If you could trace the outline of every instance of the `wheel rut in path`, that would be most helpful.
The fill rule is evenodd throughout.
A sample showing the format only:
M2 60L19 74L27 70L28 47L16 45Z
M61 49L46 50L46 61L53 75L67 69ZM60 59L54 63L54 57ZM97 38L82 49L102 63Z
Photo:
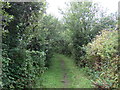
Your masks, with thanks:
M68 86L69 81L68 83L67 69L64 61L65 60L61 60L61 66L63 73L63 80L60 81L63 83L63 88L67 88Z

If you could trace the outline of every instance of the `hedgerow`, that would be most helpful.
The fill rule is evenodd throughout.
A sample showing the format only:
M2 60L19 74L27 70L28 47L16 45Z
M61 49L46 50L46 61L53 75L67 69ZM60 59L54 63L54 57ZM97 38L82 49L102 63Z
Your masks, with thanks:
M116 30L102 30L100 35L97 35L96 38L92 39L94 40L86 46L86 57L85 57L87 61L88 66L92 69L94 70L91 70L95 73L93 75L94 77L94 83L96 86L100 86L106 88L117 88L118 86L118 62L119 58L118 51L118 31Z

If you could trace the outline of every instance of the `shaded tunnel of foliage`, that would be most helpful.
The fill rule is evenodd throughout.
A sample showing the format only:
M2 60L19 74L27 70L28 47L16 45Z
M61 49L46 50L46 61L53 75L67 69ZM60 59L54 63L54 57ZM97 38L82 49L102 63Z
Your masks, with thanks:
M98 5L91 2L71 2L67 4L68 8L64 10L60 10L64 17L60 20L53 16L46 13L47 5L47 1L43 0L40 2L0 2L2 9L0 12L2 15L2 57L0 57L2 62L2 71L1 75L2 82L0 81L1 87L6 88L22 88L33 87L36 83L36 77L40 76L49 66L50 61L51 63L51 58L54 52L61 53L66 55L71 56L75 59L76 65L81 68L85 68L86 71L90 76L93 81L94 87L105 88L118 88L118 62L119 58L118 45L118 27L116 30L117 18L116 14L111 14L106 16L98 7Z

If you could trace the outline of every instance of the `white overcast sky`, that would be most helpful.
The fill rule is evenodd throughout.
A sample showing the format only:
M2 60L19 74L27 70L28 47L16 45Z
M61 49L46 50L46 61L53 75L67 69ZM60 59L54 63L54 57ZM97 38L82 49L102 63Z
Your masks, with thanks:
M65 8L66 4L65 6L65 2L68 2L72 0L46 0L49 4L48 3L47 13L55 16L59 18L60 17L62 16L60 14L58 8L62 8L60 9ZM90 0L94 2L98 2L98 4L100 4L103 8L107 8L108 9L108 13L118 11L118 3L120 0ZM84 0L84 1L85 1L86 0Z

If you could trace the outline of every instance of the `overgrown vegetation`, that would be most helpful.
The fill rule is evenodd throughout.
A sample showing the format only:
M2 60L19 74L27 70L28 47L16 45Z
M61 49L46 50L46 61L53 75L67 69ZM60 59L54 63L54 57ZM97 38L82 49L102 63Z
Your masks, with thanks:
M2 46L2 57L3 55L2 64L3 64L2 69L3 72L2 75L3 84L2 84L4 88L20 88L31 87L35 82L35 78L38 74L43 72L45 68L45 58L46 60L45 50L40 46L44 45L44 41L41 37L40 35L37 35L40 30L38 30L38 27L37 28L35 27L40 25L38 19L41 19L44 13L45 7L45 2L36 3L34 2L25 3L23 2L16 2L4 3L3 1L3 8L2 6L3 14L3 19L2 17L3 23L3 28L2 33L3 31L2 41L3 39ZM12 20L8 22L9 19L11 19ZM9 17L9 18L6 16L7 14Z
M48 75L46 73L52 70L48 69L56 70L51 68L54 53L64 54L70 57L74 58L77 69L71 69L72 74L69 72L69 78L72 77L73 73L82 76L79 72L78 68L83 68L81 69L86 71L80 71L82 73L87 73L92 81L94 86L100 88L118 88L119 81L118 78L119 73L118 70L119 61L118 42L118 33L119 27L116 28L117 22L117 13L107 15L99 8L97 4L90 2L71 2L67 4L67 8L65 10L61 10L63 17L60 21L55 17L46 13L47 5L45 0L40 1L42 2L0 2L2 9L0 13L2 16L2 56L0 59L2 62L2 74L1 72L2 80L2 84L0 81L0 86L6 89L11 88L29 88L39 84L41 88L43 84L42 77L50 77L48 76L40 76L43 75ZM78 81L71 78L73 85L71 88L78 87L85 88L85 84L79 84L80 76ZM56 58L53 66L57 67L56 65L60 64ZM66 66L72 65L70 67L74 66L68 59L65 60L69 62ZM58 84L58 87L62 88L61 84L54 82L50 85ZM83 80L90 83L85 77ZM40 82L39 83L35 80L39 78ZM57 72L60 78L61 73ZM83 85L83 87L81 86L79 85ZM92 86L88 86L89 88ZM55 86L50 86L53 87Z
M118 31L114 30L108 30L110 31L102 30L101 34L97 36L96 37L92 42L93 43L89 43L86 47L86 57L85 55L88 64L87 66L91 68L92 72L96 73L97 74L93 75L95 80L94 83L96 85L106 88L114 88L118 87L118 72L119 74L118 67L118 61L120 57L118 55Z

